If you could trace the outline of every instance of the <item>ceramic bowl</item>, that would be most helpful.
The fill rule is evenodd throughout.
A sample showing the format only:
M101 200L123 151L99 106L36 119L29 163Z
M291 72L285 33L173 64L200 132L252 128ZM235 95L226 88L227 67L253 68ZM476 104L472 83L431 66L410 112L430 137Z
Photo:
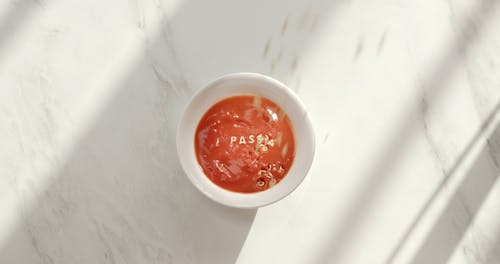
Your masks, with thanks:
M306 176L312 163L315 149L315 139L311 123L304 105L296 94L282 82L261 74L253 73L235 73L220 77L199 90L191 99L181 117L177 132L177 151L180 162L187 176L194 185L198 189L209 198L224 205L241 208L258 208L275 202L285 197L298 187ZM194 145L195 131L200 120L209 108L219 101L237 95L258 95L270 99L284 110L290 119L294 130L296 151L294 162L285 177L273 187L264 191L252 193L239 193L224 189L215 184L205 175L196 158Z

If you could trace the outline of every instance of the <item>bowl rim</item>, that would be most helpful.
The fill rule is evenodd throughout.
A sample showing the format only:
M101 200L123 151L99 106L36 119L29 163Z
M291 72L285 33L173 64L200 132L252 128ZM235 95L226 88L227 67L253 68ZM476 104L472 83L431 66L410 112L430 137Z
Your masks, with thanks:
M311 121L305 106L299 97L285 84L269 76L258 73L248 72L239 72L224 75L210 82L195 92L185 107L179 120L176 133L176 145L179 161L186 175L194 186L207 197L217 202L227 206L241 208L257 208L274 203L284 198L294 191L303 181L311 167L315 152L315 137ZM290 116L289 111L285 111L291 120L295 136L296 152L294 161L289 171L282 181L272 188L260 192L250 193L241 193L228 190L221 187L209 180L202 170L196 159L194 152L194 132L190 143L185 131L186 127L193 127L192 116L200 116L196 120L195 128L202 117L199 113L205 114L208 109L192 109L210 89L218 89L230 82L243 82L256 83L258 92L272 92L283 97L287 108L293 110L294 116ZM241 94L256 94L257 92L238 92L233 94L218 96L213 96L211 106L218 101ZM299 141L297 135L299 129L304 136ZM300 150L301 162L297 165L297 158ZM185 143L193 148L190 155ZM278 187L288 178L286 186ZM267 98L278 104L283 110L283 103L280 104L274 100ZM298 142L302 143L301 148L299 148ZM195 158L195 166L191 157ZM295 174L291 174L293 170Z

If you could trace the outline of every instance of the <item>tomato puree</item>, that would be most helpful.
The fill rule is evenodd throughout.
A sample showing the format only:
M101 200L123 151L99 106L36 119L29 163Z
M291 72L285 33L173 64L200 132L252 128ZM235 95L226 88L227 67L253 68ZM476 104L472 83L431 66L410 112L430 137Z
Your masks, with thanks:
M262 191L271 188L283 179L291 167L295 154L295 141L291 122L283 110L273 102L263 97L250 95L242 95L227 98L213 105L202 117L197 127L195 137L195 150L198 162L206 176L215 184L227 190L244 193L250 193Z

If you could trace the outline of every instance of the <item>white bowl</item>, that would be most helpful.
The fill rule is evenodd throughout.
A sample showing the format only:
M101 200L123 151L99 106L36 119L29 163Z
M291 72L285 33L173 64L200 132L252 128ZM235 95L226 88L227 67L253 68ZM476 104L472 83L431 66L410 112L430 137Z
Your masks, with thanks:
M196 93L189 102L180 120L177 132L177 150L180 162L189 179L199 190L212 200L228 206L242 208L254 208L264 206L275 202L285 197L298 187L305 177L311 165L314 156L315 144L313 129L304 105L295 93L284 84L270 77L255 73L236 73L223 76L207 85ZM290 118L294 131L296 149L293 164L284 178L273 187L264 191L252 193L239 193L224 189L213 183L203 172L196 158L194 145L195 131L200 120L209 108L222 99L233 96L246 94L255 94L269 99L282 108Z

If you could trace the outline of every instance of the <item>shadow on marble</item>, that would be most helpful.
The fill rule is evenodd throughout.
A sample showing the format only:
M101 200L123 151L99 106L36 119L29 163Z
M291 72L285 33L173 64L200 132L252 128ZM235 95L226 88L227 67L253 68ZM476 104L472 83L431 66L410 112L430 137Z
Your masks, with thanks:
M429 71L427 76L423 76L420 84L422 106L417 112L410 112L406 114L397 122L398 126L391 137L393 140L385 147L377 161L375 166L366 170L366 174L372 175L359 191L359 195L355 199L341 222L337 224L336 229L340 231L323 244L325 245L315 262L320 263L337 263L343 259L347 245L351 245L350 241L361 222L365 218L365 214L374 203L382 188L390 180L389 176L409 145L422 124L422 120L413 117L425 117L429 101L438 103L444 92L443 88L449 82L459 63L463 59L478 37L482 32L482 26L491 16L493 10L497 7L499 2L495 0L483 0L477 3L477 9L469 16L465 18L465 23L461 26L460 31L450 43L454 44L441 56L434 59L435 67ZM396 253L400 249L401 243L397 243L394 250L388 257L387 263L391 263Z
M256 210L238 210L219 205L206 198L195 189L184 174L177 160L175 144L175 130L178 116L188 96L187 89L184 95L177 94L174 84L159 79L146 56L140 60L83 139L75 151L64 164L62 171L50 178L54 180L37 200L31 211L24 214L24 222L0 251L0 263L24 263L15 254L28 253L23 250L12 250L24 243L30 243L38 260L44 263L102 263L106 262L151 263L188 263L195 262L218 263L232 263L236 258L255 217Z
M297 20L303 13L295 9L311 3L299 0L280 0L271 5L266 1L250 1L245 8L234 9L233 1L204 2L185 1L161 27L161 31L149 36L146 49L118 84L116 92L100 112L97 118L67 160L61 161L63 169L48 177L51 182L36 200L36 204L22 214L23 220L0 250L0 263L112 263L117 262L140 263L235 263L258 210L244 210L229 208L213 202L198 192L187 179L177 160L175 141L175 128L184 105L195 90L189 85L192 79L203 80L232 71L243 70L272 73L283 55L277 50L274 59L264 60L267 45L264 40L258 57L239 51L240 56L230 61L207 61L200 63L207 70L191 71L178 65L180 44L174 40L181 34L186 34L199 46L217 49L217 43L237 38L248 33L230 28L250 30L257 39L269 39L269 29L279 32L287 32L289 12L297 14ZM253 18L257 23L244 19L224 22L227 31L212 32L217 24L208 18L195 26L189 26L202 11L215 18L238 18L238 11L245 18ZM295 57L307 46L309 31L288 32L290 39L297 39ZM211 53L210 48L194 51L184 48L184 54L192 52ZM293 75L293 61L287 75ZM176 32L170 32L173 26L180 29ZM278 78L286 75L275 73ZM268 12L261 12L264 6ZM200 76L205 71L210 74ZM325 3L334 1L315 1Z
M473 164L454 194L425 239L421 247L416 254L412 262L416 264L421 263L446 263L462 240L464 236L491 190L497 180L500 170L500 123L495 129L490 137L486 139L487 143L476 158ZM482 136L482 130L488 126L499 112L500 108L499 102L481 128L470 142L457 160L450 169L447 175L419 213L416 221L412 224L412 228L416 227L431 205L433 204L448 182L455 174L460 166L469 155L472 150L481 140L485 140ZM405 243L408 237L406 236L402 243ZM408 234L412 234L410 230Z
M486 255L484 263L500 263L500 228L498 232L494 234L493 238L495 239L491 247L486 254Z
M10 5L11 9L5 16L0 18L0 58L2 57L2 53L5 52L5 47L8 43L13 37L29 19L30 15L38 9L42 9L44 4L39 0L24 0L20 1L11 1L6 5Z
M215 1L187 1L171 21L173 40L181 54L180 64L189 86L199 87L219 76L230 73L244 71L258 72L272 76L284 82L296 91L300 88L301 68L302 62L314 38L325 19L329 19L332 15L332 10L337 10L344 5L349 5L347 0L287 0L269 1L261 0L238 2L227 0Z
M492 135L487 139L482 138L483 130L490 125L500 109L500 102L497 102L483 122L481 126L463 150L429 198L422 207L389 256L386 263L393 263L396 256L408 241L413 232L449 181L455 174L475 145L482 140L487 140L487 144L476 158L475 162L454 195L451 199L423 244L414 258L412 263L427 263L432 262L445 263L457 247L478 211L491 190L498 176L500 160L500 156L496 153L500 150L500 126L496 127ZM498 7L498 2L493 0L483 0L475 13L468 18L462 31L464 40L456 40L457 45L453 53L457 56L465 56L468 49L481 32L481 27L491 15L493 10ZM456 61L451 59L449 65L443 65L449 67ZM443 78L438 73L435 78ZM435 84L432 88L439 88Z

